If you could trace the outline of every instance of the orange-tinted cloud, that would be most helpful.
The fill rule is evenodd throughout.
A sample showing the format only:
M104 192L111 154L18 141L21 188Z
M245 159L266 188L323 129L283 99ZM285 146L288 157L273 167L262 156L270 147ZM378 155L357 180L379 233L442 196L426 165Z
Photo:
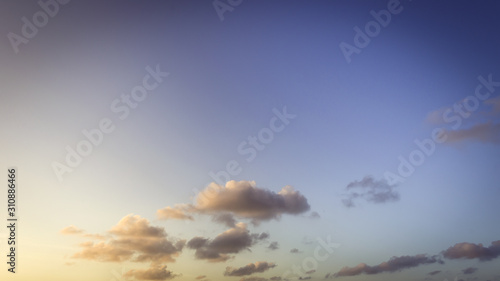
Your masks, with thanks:
M140 269L136 270L131 270L124 274L125 277L133 277L138 280L164 280L171 279L177 276L170 271L167 270L167 266L153 266L149 268L144 270Z
M276 266L274 263L262 262L258 262L254 263L251 263L245 266L238 268L228 267L227 266L223 276L239 276L250 275L254 273L258 273L263 272L275 267Z
M168 207L168 206L162 209L157 210L157 217L160 219L165 219L163 220L171 219L190 220L194 220L192 216L187 213L193 208L188 205L183 204L179 204L172 207Z
M64 228L59 232L62 234L67 235L71 235L80 234L84 233L84 230L80 229L77 227L73 225L71 225L69 226Z
M236 226L218 235L212 240L201 237L194 237L187 243L187 247L195 250L195 257L198 259L203 259L212 262L222 262L231 258L230 254L234 254L246 249L248 249L259 240L267 238L268 234L250 234L245 223L237 223Z
M116 262L130 260L138 262L151 262L156 264L175 261L175 257L179 255L185 243L184 240L173 241L168 239L165 230L161 227L151 226L148 220L139 216L127 215L119 221L117 225L113 226L109 231L111 238L105 241L96 244L92 242L85 242L80 245L83 249L71 257L76 258L101 261Z

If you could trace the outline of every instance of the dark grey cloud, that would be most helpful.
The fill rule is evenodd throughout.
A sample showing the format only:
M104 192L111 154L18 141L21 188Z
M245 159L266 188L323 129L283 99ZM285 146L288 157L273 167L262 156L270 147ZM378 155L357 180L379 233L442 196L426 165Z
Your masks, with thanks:
M198 259L203 259L212 262L222 262L231 258L230 254L234 254L249 248L260 240L267 238L268 234L267 233L255 234L250 234L245 223L237 223L234 227L218 235L212 240L201 237L194 237L187 243L187 247L195 250L195 257Z
M228 267L227 266L223 276L241 276L250 275L254 273L260 273L268 270L277 266L273 263L263 262L257 262L255 263L251 263L245 266L238 268Z
M362 263L354 267L344 267L338 272L334 274L335 277L348 276L354 276L362 274L378 274L384 272L393 272L408 268L416 267L420 265L438 263L443 263L438 256L430 256L422 254L418 255L412 256L407 256L393 257L389 260L378 265L374 266L370 266L364 263Z
M398 201L400 197L399 193L395 189L397 185L390 185L385 179L377 180L373 178L375 177L369 175L364 177L363 179L359 181L357 180L350 183L346 186L347 193L345 198L341 202L347 207L355 207L354 201L358 199L362 199L374 203L382 203L394 201Z
M440 273L441 273L441 270L437 270L435 271L430 272L427 274L432 276Z

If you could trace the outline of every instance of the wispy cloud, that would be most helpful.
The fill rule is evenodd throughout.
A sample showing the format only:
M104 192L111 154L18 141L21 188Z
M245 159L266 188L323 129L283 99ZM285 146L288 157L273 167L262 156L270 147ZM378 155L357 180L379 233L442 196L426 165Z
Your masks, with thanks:
M430 272L427 274L431 276L441 273L441 270L437 270L435 271Z
M460 130L449 130L444 132L447 136L447 143L460 142L467 141L467 140L483 142L484 143L493 143L495 144L500 143L500 123L493 124L495 123L487 122L489 123L484 123L475 125L469 128Z
M395 189L397 185L390 185L385 179L377 180L372 176L369 175L364 177L363 179L359 181L357 180L350 183L345 187L348 192L346 195L347 198L343 199L342 202L346 207L355 207L354 200L359 199L363 199L369 202L376 203L383 203L387 202L396 201L400 199L400 195Z
M68 235L72 235L85 233L83 232L85 231L79 228L74 226L75 225L71 225L66 227L61 230L60 231L61 234Z
M271 250L275 250L279 249L279 243L276 241L272 241L274 242L271 242L267 248Z
M177 276L179 275L177 275L172 273L172 271L167 270L167 266L163 265L165 266L152 266L149 268L144 270L140 269L135 270L131 270L124 274L124 277L133 277L138 280L166 280L171 279Z
M192 216L188 212L193 208L188 205L184 204L178 204L173 207L173 208L168 206L162 209L157 210L157 217L160 219L165 219L163 220L171 219L190 220L194 220Z

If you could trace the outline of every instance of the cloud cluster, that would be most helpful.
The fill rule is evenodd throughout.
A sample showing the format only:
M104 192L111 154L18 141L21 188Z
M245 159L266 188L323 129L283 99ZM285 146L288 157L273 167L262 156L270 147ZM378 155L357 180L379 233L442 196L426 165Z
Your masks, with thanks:
M260 273L268 270L275 267L277 265L273 263L263 262L257 262L255 263L251 263L245 266L238 268L228 267L227 266L223 276L241 276L250 275L254 273Z
M408 268L416 267L424 264L443 263L438 256L429 256L421 254L419 255L411 256L407 256L393 257L389 260L378 265L374 266L370 266L364 263L362 263L354 267L344 267L338 272L334 274L335 277L348 276L354 276L362 274L376 274L384 272L393 272Z
M468 259L473 259L477 258L481 261L488 261L496 258L500 256L500 240L496 241L493 241L489 247L485 247L481 244L468 243L466 242L456 244L443 252L444 257L451 259L459 259L463 258Z
M385 179L377 180L372 176L369 175L364 177L363 179L359 181L357 180L350 183L346 186L347 194L347 198L343 199L342 202L346 207L355 207L354 200L357 199L363 199L369 202L376 203L383 203L387 202L396 201L400 199L399 193L395 190L396 186L394 185L390 185Z
M363 274L376 274L384 272L393 272L408 268L416 267L420 265L437 263L444 264L440 257L441 255L427 256L429 255L419 254L421 255L409 256L394 257L387 261L375 266L370 266L364 263L361 263L354 267L344 267L338 272L334 274L329 273L325 276L325 280L330 277L353 276ZM481 261L489 261L494 259L500 257L500 240L493 241L489 247L485 247L481 244L477 244L465 242L456 244L441 252L442 256L443 257L449 259L478 259ZM461 271L465 274L471 274L476 272L477 268L470 267ZM439 269L428 273L430 276L435 275L441 272Z
M195 205L177 205L173 207L166 207L157 211L158 219L193 219L192 214L208 214L213 215L214 222L218 222L234 228L236 221L235 217L249 219L256 224L262 221L274 219L279 219L283 214L296 215L306 212L310 209L307 199L299 192L288 186L283 187L278 193L265 189L257 187L255 181L228 181L224 187L213 182L197 195ZM310 215L314 218L319 216L316 212Z
M128 215L121 219L119 223L111 228L108 232L111 238L106 241L95 243L90 241L79 244L82 250L74 254L72 258L111 262L118 262L130 260L137 262L147 262L158 263L173 262L175 257L180 254L185 243L185 240L172 241L168 239L164 229L160 227L155 227L150 225L148 220L139 216Z
M197 259L201 259L213 262L222 262L231 258L230 254L234 254L250 247L259 241L268 238L268 233L255 234L251 234L247 228L246 224L239 222L232 228L218 235L213 240L202 237L194 237L187 243L187 247L195 250L195 256Z

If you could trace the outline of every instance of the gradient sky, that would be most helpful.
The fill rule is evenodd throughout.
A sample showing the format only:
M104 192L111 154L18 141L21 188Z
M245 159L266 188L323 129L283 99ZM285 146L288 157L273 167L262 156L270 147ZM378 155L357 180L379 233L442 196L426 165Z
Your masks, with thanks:
M500 258L499 192L500 172L500 17L499 1L252 1L248 0L192 1L19 1L9 0L0 2L0 77L1 179L6 183L8 166L18 168L18 264L13 275L4 261L0 274L1 280L98 280L225 280L231 281L304 280L500 280L498 269ZM78 165L67 166L67 147L74 149L87 138L81 131L93 131L108 119L113 127ZM144 99L131 108L121 99L146 84L151 87ZM357 30L372 25L381 27L365 47ZM381 26L374 23L373 12L387 15L386 9L397 11ZM0 228L0 254L7 255L7 228ZM52 14L35 32L26 26L44 20L44 4ZM346 57L340 47L348 44L358 51ZM0 197L0 207L6 213L6 190ZM229 170L236 170L227 180L221 175ZM72 171L57 174L63 164ZM431 140L435 132L446 141ZM151 71L168 73L153 78ZM251 138L257 136L258 145L252 147ZM414 171L405 175L408 164ZM325 242L336 249L322 247ZM318 246L323 259L318 261Z

